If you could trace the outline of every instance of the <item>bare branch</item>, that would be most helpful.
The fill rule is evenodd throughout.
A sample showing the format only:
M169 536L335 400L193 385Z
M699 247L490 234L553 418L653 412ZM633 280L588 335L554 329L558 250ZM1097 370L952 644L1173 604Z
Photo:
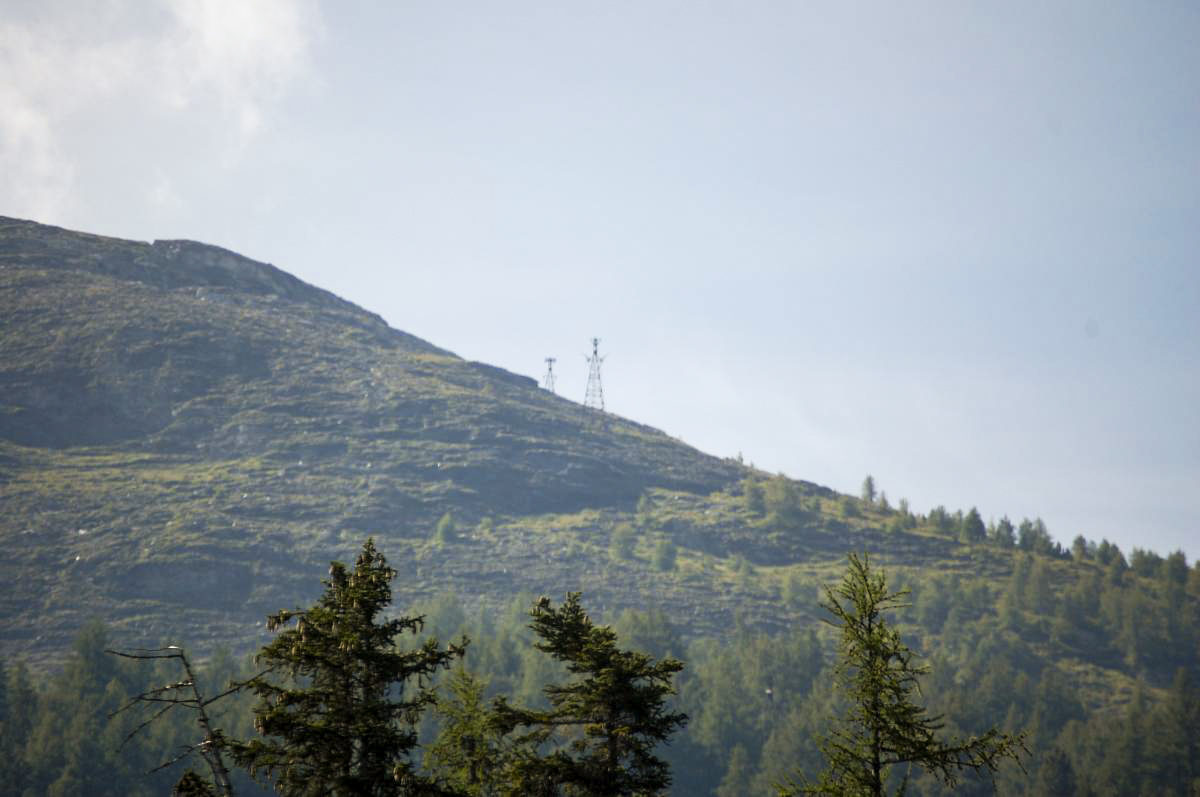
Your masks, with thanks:
M147 774L151 774L165 769L182 760L198 749L200 745L187 745L182 747L182 752L173 758L149 770Z
M141 723L128 734L126 736L117 750L123 749L126 744L136 735L142 730L148 726L154 721L169 711L172 706L168 705L163 707L149 718ZM110 719L120 712L114 712L109 715Z
M197 721L205 735L200 742L184 746L179 754L151 770L151 773L165 769L195 753L201 756L211 771L219 796L233 797L233 790L228 769L220 752L224 737L220 731L212 726L206 707L219 700L247 687L251 681L236 682L215 697L205 699L201 693L190 661L181 647L172 645L164 648L119 650L110 649L105 652L119 657L136 660L156 660L177 659L184 672L185 678L144 691L110 714L111 718L137 705L163 704L152 715L144 720L124 738L121 747L141 731L174 708L180 707L197 712Z

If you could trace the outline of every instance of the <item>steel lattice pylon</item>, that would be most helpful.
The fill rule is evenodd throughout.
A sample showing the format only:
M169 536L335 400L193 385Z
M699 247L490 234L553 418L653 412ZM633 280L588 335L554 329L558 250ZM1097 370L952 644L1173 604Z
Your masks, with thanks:
M605 409L602 383L601 378L601 365L604 359L598 353L599 338L592 338L592 355L587 358L589 365L589 373L584 403L585 407L604 413Z
M553 394L555 391L555 375L553 369L556 358L552 357L546 357L545 361L547 368L543 381L544 388Z

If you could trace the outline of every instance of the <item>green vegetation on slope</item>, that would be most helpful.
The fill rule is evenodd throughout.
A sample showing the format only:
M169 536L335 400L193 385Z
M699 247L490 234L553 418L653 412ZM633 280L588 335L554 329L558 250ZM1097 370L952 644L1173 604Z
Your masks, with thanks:
M1187 795L1200 777L1200 691L1196 682L1200 586L1194 567L1181 585L1164 567L1147 575L1096 562L1067 562L1019 552L1018 567L996 591L988 580L959 575L908 583L914 605L891 616L903 639L932 664L921 690L930 713L946 715L946 734L976 735L997 724L1006 732L1028 731L1027 773L1004 767L997 777L1000 793L1014 795ZM680 658L687 664L676 678L679 696L669 709L686 713L691 720L659 754L670 761L677 795L773 795L775 785L797 770L814 777L823 765L815 740L844 705L833 689L834 632L822 624L804 622L770 635L737 624L727 637L689 639L665 612L623 612L609 617L621 646L660 659ZM107 641L102 627L87 627L55 677L34 676L20 664L8 666L0 703L0 778L16 794L65 793L101 778L114 792L130 795L164 793L182 767L144 776L178 745L196 739L190 717L153 725L120 751L117 747L137 718L123 714L111 725L106 715L149 683L172 681L177 673L147 671L102 654ZM514 598L498 613L465 609L457 597L442 595L404 613L425 615L427 638L471 637L464 665L486 683L482 698L505 695L516 705L547 707L542 688L563 680L564 672L535 648L526 612L533 598ZM249 695L236 695L219 705L219 727L241 739L251 736ZM216 653L205 668L205 690L211 695L230 679L253 673L248 664L240 672L227 653ZM913 772L909 795L947 794L938 782ZM432 745L445 723L427 712L420 730L424 746ZM991 781L968 777L955 794L992 794ZM1090 660L1073 647L1074 636L1087 636ZM888 567L889 584L906 582L904 570ZM1063 593L1055 577L1081 571ZM448 695L455 676L449 673L437 687ZM816 582L803 602L816 609ZM842 566L838 562L828 574L835 580Z

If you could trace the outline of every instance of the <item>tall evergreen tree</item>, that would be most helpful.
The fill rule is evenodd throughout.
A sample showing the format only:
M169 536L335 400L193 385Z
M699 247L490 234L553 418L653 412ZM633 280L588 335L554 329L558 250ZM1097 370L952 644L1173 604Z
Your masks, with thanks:
M1154 732L1147 742L1148 757L1157 763L1163 785L1180 794L1196 793L1200 788L1200 690L1196 689L1192 676L1186 668L1180 668L1176 673L1172 686L1161 706L1155 711Z
M495 704L499 724L507 733L519 727L530 729L516 741L530 751L542 743L558 741L566 743L543 757L529 751L514 766L510 786L511 795L548 794L576 797L610 797L661 794L671 782L668 764L654 754L655 748L686 722L686 715L667 710L666 699L674 693L673 676L684 668L682 663L670 657L657 661L645 653L617 648L615 631L606 626L596 626L582 607L579 593L570 593L560 607L555 608L545 596L532 608L530 626L540 640L534 646L564 664L574 678L565 684L552 684L544 690L551 709L543 711L514 707L501 697Z
M1015 530L1012 523L1006 515L999 520L994 529L991 537L994 544L1002 548L1011 548L1015 546L1016 542L1016 537Z
M436 741L427 748L424 763L437 777L461 794L470 797L492 797L501 793L502 770L509 750L484 695L488 683L460 666L442 683L434 708L443 724Z
M744 746L738 743L733 749L730 755L730 762L722 779L715 792L716 797L744 797L750 790L750 783L754 770L752 763Z
M840 629L839 658L835 671L836 684L849 702L847 710L820 744L828 765L815 784L780 786L780 794L855 795L884 796L893 766L919 767L952 788L965 770L994 772L1005 758L1017 759L1024 747L1023 736L1003 733L993 728L978 736L947 741L937 738L943 726L940 716L932 716L914 699L920 695L919 678L928 669L914 663L915 653L902 642L899 633L887 623L883 614L907 606L905 592L889 592L883 573L872 571L867 557L850 553L848 571L838 587L827 587L825 608L834 616L831 624ZM896 793L903 793L903 782Z
M1077 779L1069 758L1058 746L1052 746L1043 757L1032 792L1035 797L1070 797L1077 792Z
M963 542L972 543L983 541L986 536L986 527L977 509L973 506L964 517L961 525L960 534L960 538Z
M863 481L861 489L861 498L864 503L868 505L873 505L876 500L876 487L875 482L872 476L868 474Z
M263 648L256 658L284 680L260 676L249 684L260 700L255 709L255 726L264 738L230 744L235 760L253 773L261 771L272 777L283 795L405 795L437 793L429 781L417 774L408 758L417 741L413 726L433 697L423 680L463 654L462 644L441 649L433 639L409 651L397 648L397 638L404 632L415 634L422 630L422 617L403 617L385 620L381 615L391 602L390 583L396 574L368 539L350 572L339 562L332 563L325 591L316 604L307 610L282 611L267 620L271 631L296 623ZM415 691L404 693L415 679Z

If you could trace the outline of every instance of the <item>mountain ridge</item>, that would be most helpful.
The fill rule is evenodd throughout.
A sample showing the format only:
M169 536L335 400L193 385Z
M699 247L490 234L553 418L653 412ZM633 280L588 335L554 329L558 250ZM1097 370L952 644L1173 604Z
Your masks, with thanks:
M76 231L23 219L0 216L0 243L7 265L58 269L83 270L167 289L190 287L234 288L247 293L273 294L295 300L303 299L315 304L323 303L357 311L382 322L380 318L325 290L309 284L271 264L255 260L219 246L186 239L157 239L148 243ZM88 246L85 252L80 251L81 244Z

